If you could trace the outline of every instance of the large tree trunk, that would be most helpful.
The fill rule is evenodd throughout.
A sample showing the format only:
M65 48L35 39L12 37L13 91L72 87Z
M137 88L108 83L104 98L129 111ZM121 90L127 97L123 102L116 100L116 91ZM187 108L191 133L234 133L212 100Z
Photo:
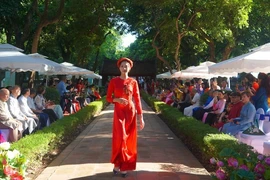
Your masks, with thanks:
M71 53L72 55L70 48L66 43L66 45L64 44L65 45L59 44L60 52L61 50L61 55L63 58L64 62L71 62Z
M231 53L233 49L233 47L228 43L225 48L222 55L222 61L229 59Z
M169 70L172 74L172 69L168 61L165 60L160 54L160 47L158 47L155 43L156 39L158 36L160 32L158 30L156 34L157 35L155 35L153 40L152 41L152 47L155 49L156 53L156 57L165 64L165 65Z
M40 21L34 35L32 44L32 48L31 52L33 53L37 53L39 40L43 27L45 27L51 24L57 23L59 21L62 14L64 8L64 4L65 0L61 0L60 4L58 8L57 14L51 19L49 19L48 14L49 4L49 0L45 0L44 5L44 10L43 14L40 15ZM34 86L35 72L33 72L32 71L31 76L29 79L29 87L33 87Z
M174 57L177 71L180 71L181 69L180 53L180 49L182 38L186 35L191 24L197 13L193 13L189 20L185 23L186 29L181 31L180 32L179 25L179 21L181 17L186 9L186 1L183 5L183 6L179 12L179 13L176 19L175 23L177 34L177 43L175 51L175 55Z
M106 33L104 37L104 41L99 44L99 46L96 53L95 61L91 70L95 72L98 66L98 62L100 51L100 49L103 43L104 42L106 41L106 37L110 34L112 33L110 31Z
M216 62L215 49L215 44L213 40L212 40L208 43L209 47L209 52L210 54L209 61L214 62Z
M196 31L200 32L198 33L200 37L204 42L208 44L209 52L210 56L209 57L209 61L214 62L218 61L216 59L216 53L215 55L216 51L215 42L208 34L206 34L202 28L198 28L200 29L196 29Z
M64 6L65 0L61 0L61 1L59 5L57 13L53 18L49 19L48 15L49 7L49 0L45 0L44 5L44 11L42 15L40 15L40 21L36 30L33 38L32 49L32 53L36 53L38 48L39 37L40 37L42 30L42 28L47 26L51 24L57 23L60 19L64 9Z
M38 47L39 38L41 34L42 30L43 26L44 28L43 24L40 24L37 28L33 37L32 48L31 53L37 53Z

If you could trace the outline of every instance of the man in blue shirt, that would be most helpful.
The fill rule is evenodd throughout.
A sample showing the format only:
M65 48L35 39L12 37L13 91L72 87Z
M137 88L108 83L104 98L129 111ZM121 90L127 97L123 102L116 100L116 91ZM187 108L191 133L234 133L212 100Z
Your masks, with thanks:
M64 96L67 91L66 88L66 84L65 84L67 80L66 76L61 76L60 79L60 81L57 85L57 89L60 95L60 105L63 111L64 111L65 105L65 101Z

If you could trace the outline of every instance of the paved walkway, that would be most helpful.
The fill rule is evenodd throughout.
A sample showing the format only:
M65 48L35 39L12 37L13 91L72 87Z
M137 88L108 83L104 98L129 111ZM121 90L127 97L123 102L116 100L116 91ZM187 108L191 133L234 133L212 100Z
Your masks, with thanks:
M137 169L136 171L128 172L127 180L210 180L211 178L209 174L185 146L171 131L163 121L142 101L143 105L145 125L144 131L139 131L138 136L138 156ZM111 133L112 127L113 105L110 105L96 117L94 121L52 162L35 180L100 180L123 179L122 177L113 175L112 170L113 166L110 162L109 164L111 152Z

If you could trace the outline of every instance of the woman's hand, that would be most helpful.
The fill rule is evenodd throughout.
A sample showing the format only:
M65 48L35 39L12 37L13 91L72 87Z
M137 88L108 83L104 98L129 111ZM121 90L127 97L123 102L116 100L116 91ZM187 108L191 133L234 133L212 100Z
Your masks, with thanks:
M143 118L142 114L137 114L137 118L138 118L140 124L139 125L139 129L142 130L144 129L145 123L143 119Z
M114 100L112 101L119 103L120 104L127 105L128 104L128 100L127 100L124 98L114 98Z
M233 122L233 119L230 119L226 122Z

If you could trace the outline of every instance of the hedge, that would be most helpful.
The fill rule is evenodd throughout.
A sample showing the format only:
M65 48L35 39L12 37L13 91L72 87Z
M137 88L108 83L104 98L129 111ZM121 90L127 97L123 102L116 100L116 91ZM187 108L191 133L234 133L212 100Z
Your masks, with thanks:
M78 127L82 126L92 121L94 116L100 112L104 107L107 104L104 96L101 100L92 102L88 105L76 113L68 116L64 116L63 118L56 121L49 126L42 129L32 134L26 136L15 142L11 145L11 149L16 149L20 151L27 158L28 162L28 167L36 166L42 163L42 159L54 149L61 146L63 138L71 136L76 133Z
M163 120L169 127L188 147L192 149L196 149L196 152L202 155L204 160L208 160L212 157L217 157L221 150L225 148L229 148L233 149L237 152L241 152L252 155L256 156L256 153L252 152L252 147L242 143L239 143L236 138L227 134L220 132L215 128L201 122L192 117L188 117L182 114L178 109L168 105L152 97L143 91L141 93L142 97L149 106L155 111L161 115Z

